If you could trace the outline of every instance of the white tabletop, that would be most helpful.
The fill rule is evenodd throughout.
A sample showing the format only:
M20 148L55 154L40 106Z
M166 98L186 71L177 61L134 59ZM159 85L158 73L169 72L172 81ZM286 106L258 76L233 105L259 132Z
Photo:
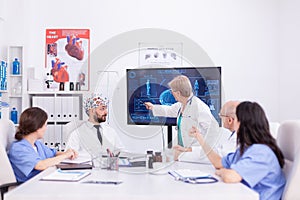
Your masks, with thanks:
M119 171L97 170L93 169L90 175L79 182L40 181L40 178L54 171L56 168L50 168L44 171L32 179L21 185L15 189L5 194L5 200L52 200L73 200L86 199L90 200L97 199L117 199L122 200L147 199L151 200L162 199L166 200L183 199L193 200L206 199L212 200L213 199L232 200L237 199L250 200L259 199L259 195L255 192L244 185L240 183L234 184L226 184L221 181L209 184L190 184L175 180L172 176L167 173L170 169L196 169L213 174L215 170L211 165L186 163L182 162L176 162L167 167L163 167L159 170L151 173L145 173L146 169L142 167L130 168L120 168ZM123 181L120 185L102 184L91 184L81 183L88 180L121 180Z

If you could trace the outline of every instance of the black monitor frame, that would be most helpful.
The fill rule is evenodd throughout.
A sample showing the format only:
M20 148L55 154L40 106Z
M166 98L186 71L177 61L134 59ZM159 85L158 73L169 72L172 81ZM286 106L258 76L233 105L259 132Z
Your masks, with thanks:
M151 87L156 87L155 89L159 88L160 96L163 92L167 95L166 101L172 101L176 99L170 98L170 94L174 98L172 94L168 90L168 82L172 80L175 76L182 75L186 75L190 80L194 89L193 94L206 103L210 108L213 115L221 127L221 120L218 114L221 107L221 102L222 98L221 93L221 67L179 67L177 68L142 68L128 69L126 70L127 88L127 124L142 125L163 125L168 126L168 148L172 148L172 126L176 126L176 118L154 117L145 107L143 103L149 101L155 104L157 103L157 93L152 94ZM139 112L144 112L145 115L141 114L141 121L133 120L131 117L133 107L138 108ZM144 120L146 116L152 116L154 120ZM161 83L150 83L159 78ZM136 73L138 73L140 81L137 80ZM141 80L143 80L145 84L140 84ZM158 76L163 78L165 74L165 78L160 79ZM160 100L160 102L165 102L165 100ZM197 80L197 85L196 87L195 80ZM137 114L137 118L140 116Z
M156 117L151 114L151 112L146 109L143 103L149 101L155 104L160 103L172 103L172 100L168 91L168 82L178 75L186 75L190 80L194 89L198 88L197 92L195 89L193 94L210 106L213 115L221 126L221 120L218 115L221 105L221 67L178 67L176 68L142 68L126 69L127 87L127 124L138 125L157 125L176 126L176 118ZM160 96L164 91L167 100L163 100ZM151 90L147 91L147 84ZM195 82L197 82L197 86L195 86Z

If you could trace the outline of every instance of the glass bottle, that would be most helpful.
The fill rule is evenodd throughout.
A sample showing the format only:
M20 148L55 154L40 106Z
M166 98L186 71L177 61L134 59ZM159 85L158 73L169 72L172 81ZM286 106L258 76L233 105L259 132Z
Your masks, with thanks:
M148 150L147 152L146 159L146 168L151 169L153 168L153 151L152 150Z
M162 162L162 157L161 152L155 152L155 162Z
M17 95L21 95L22 93L22 85L21 81L18 81L13 89L15 94Z

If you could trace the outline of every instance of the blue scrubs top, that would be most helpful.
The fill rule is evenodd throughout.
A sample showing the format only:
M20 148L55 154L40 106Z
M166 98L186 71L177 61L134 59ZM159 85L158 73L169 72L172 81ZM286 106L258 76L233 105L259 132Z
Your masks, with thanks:
M235 170L242 178L242 183L259 193L261 200L277 200L281 199L285 184L286 181L284 175L277 158L273 151L266 145L260 144L254 144L247 148L243 155L240 158L240 152L238 148L235 153L230 153L226 156L222 158L222 164L225 168L229 168Z
M25 182L39 173L40 173L40 170L38 170L34 169L35 166L39 161L54 157L56 155L56 151L55 149L51 149L39 141L35 141L35 145L37 148L37 153L32 146L26 139L22 139L22 140L12 143L9 153L9 158L17 180L19 182Z

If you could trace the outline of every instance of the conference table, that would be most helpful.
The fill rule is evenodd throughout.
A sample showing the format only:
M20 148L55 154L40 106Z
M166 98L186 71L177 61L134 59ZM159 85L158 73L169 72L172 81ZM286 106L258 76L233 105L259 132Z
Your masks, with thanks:
M106 199L131 200L139 199L152 200L160 199L183 200L181 199L196 200L202 199L209 200L219 199L226 200L259 200L259 194L240 183L229 184L222 182L219 177L214 174L215 170L211 164L204 164L181 162L177 162L154 164L154 169L148 170L144 167L120 167L118 171L114 171L103 169L92 169L90 175L77 182L51 181L43 181L42 178L49 174L54 172L57 168L53 167L49 168L23 184L5 194L4 199L7 200L79 200L83 199L92 200ZM168 172L171 170L177 170L179 169L189 169L200 170L203 172L208 173L216 177L219 181L215 183L199 184L191 184L176 180ZM122 180L121 184L93 184L83 183L90 180Z

